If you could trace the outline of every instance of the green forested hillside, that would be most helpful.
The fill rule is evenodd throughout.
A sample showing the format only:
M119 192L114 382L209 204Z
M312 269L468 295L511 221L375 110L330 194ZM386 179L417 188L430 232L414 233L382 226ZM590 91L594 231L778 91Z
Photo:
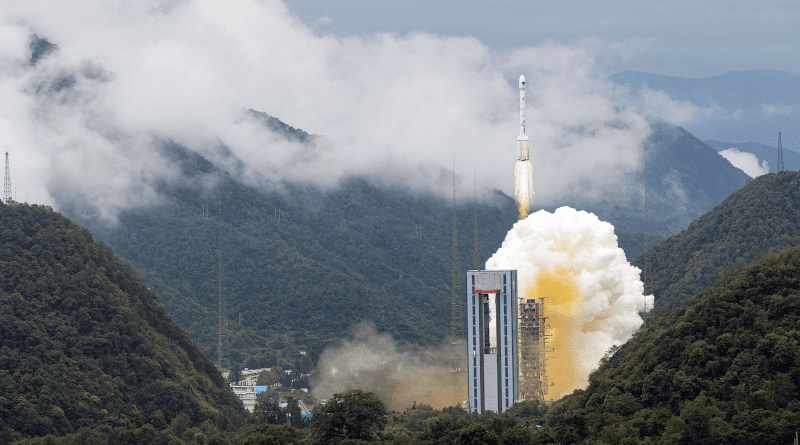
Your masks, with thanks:
M157 188L164 204L124 211L113 228L89 219L77 219L132 264L144 281L156 291L168 312L210 358L217 360L219 269L224 307L223 365L254 368L275 365L308 373L321 350L342 338L356 324L366 320L406 344L432 344L448 336L450 324L452 205L448 200L398 188L381 188L362 178L344 179L333 191L288 183L260 185L229 175L190 149L168 141L161 146L161 154L182 179L162 182ZM653 178L673 177L651 191L653 213L661 216L663 230L712 205L738 186L740 178L727 170L737 170L684 131L665 124L658 127L647 144ZM496 250L518 217L512 199L497 191L491 201L478 204L479 265ZM601 218L609 218L617 227L620 244L630 254L641 251L644 239L639 222L641 211L633 201L621 206L602 207ZM468 200L457 208L460 270L473 268L474 208ZM312 144L315 137L251 109L249 114L286 138ZM663 160L679 148L682 156L696 160L692 168ZM677 182L691 188L683 203L673 203L670 196ZM712 171L720 184L698 183ZM82 212L65 205L64 212L78 216ZM680 218L669 206L684 206Z
M353 178L343 181L337 190L326 192L284 184L282 191L260 189L232 179L203 158L181 146L168 144L163 149L185 176L180 183L162 183L159 190L168 204L123 212L114 228L90 222L90 228L135 268L144 282L158 294L168 312L213 361L217 358L219 265L226 323L224 327L224 349L230 366L255 368L276 365L309 373L322 349L344 337L356 324L367 320L405 344L436 344L449 334L452 221L452 203L402 190L381 190L362 179ZM494 203L478 205L480 261L485 261L497 248L518 215L511 199L498 194ZM474 206L470 203L458 206L461 270L473 268ZM203 205L209 206L208 219L203 219Z
M591 375L588 389L574 393L555 405L546 415L547 428L537 435L535 443L563 443L758 444L789 444L800 427L800 278L800 246L766 257L736 274L727 275L692 299L680 310L666 310L652 327L637 334L610 357Z
M800 219L800 173L785 171L778 174L767 174L754 179L690 225L687 229L656 246L648 252L649 278L646 292L655 294L656 309L678 306L689 297L715 282L725 270L740 267L749 263L760 255L777 252L787 247L800 245L800 227L797 223ZM633 264L644 269L644 256L640 256Z
M201 425L206 434L237 427L244 418L242 405L229 391L215 367L168 316L152 291L140 283L134 271L116 257L109 247L94 240L88 231L47 207L14 204L0 206L0 389L0 443L21 436L65 435L81 428L126 431L149 425L150 430L162 430L179 425L181 431Z

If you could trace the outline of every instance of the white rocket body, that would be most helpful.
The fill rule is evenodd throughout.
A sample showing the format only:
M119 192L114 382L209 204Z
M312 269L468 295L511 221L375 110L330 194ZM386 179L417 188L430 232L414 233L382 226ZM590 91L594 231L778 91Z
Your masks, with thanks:
M532 182L532 165L529 158L529 139L525 132L526 120L526 109L525 94L526 82L524 76L520 76L519 82L520 96L520 133L517 140L517 160L515 166L515 198L520 214L520 219L526 218L529 212L530 204L532 198L534 194Z

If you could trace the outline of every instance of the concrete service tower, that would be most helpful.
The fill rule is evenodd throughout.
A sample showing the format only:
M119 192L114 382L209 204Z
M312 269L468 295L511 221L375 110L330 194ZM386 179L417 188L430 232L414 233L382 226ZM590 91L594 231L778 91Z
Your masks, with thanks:
M524 75L521 75L519 79L520 101L520 131L517 141L517 160L515 166L515 199L518 207L520 220L524 219L528 216L531 200L534 193L532 183L532 165L529 158L529 139L526 133L526 108L525 95L526 83Z

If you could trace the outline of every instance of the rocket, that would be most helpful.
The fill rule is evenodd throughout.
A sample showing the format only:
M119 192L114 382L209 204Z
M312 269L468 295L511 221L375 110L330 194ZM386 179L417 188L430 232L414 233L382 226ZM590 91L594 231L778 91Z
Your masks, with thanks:
M526 83L524 75L521 75L519 79L520 101L520 131L517 141L517 160L515 166L515 200L518 207L520 220L524 219L528 216L531 200L534 193L532 183L532 165L529 158L529 138L526 133L526 108L525 95Z
M520 105L520 132L517 141L517 161L529 161L529 139L525 132L526 120L526 110L525 93L526 83L524 75L521 75L519 79Z

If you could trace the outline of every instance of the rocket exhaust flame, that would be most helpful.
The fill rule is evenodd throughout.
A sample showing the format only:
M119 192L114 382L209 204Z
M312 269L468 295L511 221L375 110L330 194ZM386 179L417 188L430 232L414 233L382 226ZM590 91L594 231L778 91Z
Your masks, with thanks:
M520 214L519 219L522 220L528 217L531 200L534 194L532 182L532 165L529 158L529 139L525 132L526 109L525 94L526 82L524 76L520 76L519 82L520 96L520 133L517 140L517 160L515 166L515 200Z
M586 386L590 372L598 366L600 360L611 347L626 342L643 323L639 313L644 310L643 285L639 278L640 270L629 264L623 251L618 247L613 225L600 220L593 214L562 206L553 213L539 211L516 223L508 234L501 247L486 263L486 268L493 270L518 269L520 299L546 298L548 331L552 336L547 345L554 348L548 355L547 374L553 383L547 397L557 399L575 390ZM652 307L653 296L648 294L646 305Z

